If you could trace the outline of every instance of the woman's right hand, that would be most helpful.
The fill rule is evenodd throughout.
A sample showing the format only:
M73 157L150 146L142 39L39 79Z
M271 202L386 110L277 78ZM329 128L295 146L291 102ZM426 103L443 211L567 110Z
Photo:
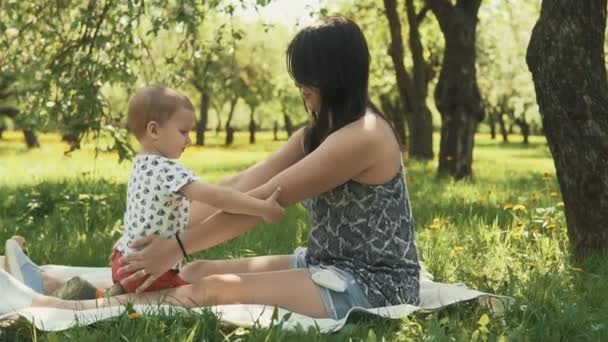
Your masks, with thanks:
M138 251L121 258L120 262L123 266L119 268L118 274L133 272L130 276L121 281L127 283L149 276L137 289L137 293L145 290L155 281L177 263L183 255L177 242L176 239L167 239L154 234L138 240L129 245Z
M273 223L277 221L282 217L284 213L284 209L277 201L278 197L281 193L281 189L279 186L266 200L267 204L267 208L266 212L262 217L264 221L269 223Z

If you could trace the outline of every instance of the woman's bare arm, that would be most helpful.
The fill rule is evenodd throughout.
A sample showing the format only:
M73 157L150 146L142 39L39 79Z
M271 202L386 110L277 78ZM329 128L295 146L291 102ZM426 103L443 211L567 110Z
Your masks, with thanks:
M304 152L302 148L302 144L304 132L304 128L301 128L293 134L285 144L268 158L255 164L244 171L220 181L219 185L229 187L244 192L249 191L265 183L270 179L298 161L304 157ZM201 202L192 202L190 210L189 226L199 223L208 218L218 210L218 209Z
M362 122L356 122L335 132L330 136L314 151L264 184L248 193L257 198L267 198L279 186L282 190L278 201L284 208L305 199L313 197L332 189L354 178L373 165L376 156L375 152L381 138L371 131L365 129ZM253 227L260 219L240 215L234 215L223 213L218 213L183 234L186 250L192 252L207 249L239 235Z

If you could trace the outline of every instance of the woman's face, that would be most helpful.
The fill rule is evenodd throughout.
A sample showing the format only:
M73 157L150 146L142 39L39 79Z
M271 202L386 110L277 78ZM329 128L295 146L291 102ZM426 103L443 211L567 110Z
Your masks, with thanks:
M315 87L301 85L303 84L296 83L296 85L300 90L306 106L310 111L315 112L319 112L321 105L321 98L320 89Z

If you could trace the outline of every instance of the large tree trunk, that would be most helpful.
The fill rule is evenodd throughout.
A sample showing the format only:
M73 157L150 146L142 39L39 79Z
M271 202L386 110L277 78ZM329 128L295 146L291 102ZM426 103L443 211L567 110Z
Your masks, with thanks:
M231 126L231 122L239 97L234 97L230 104L229 116L225 124L226 137L225 140L225 145L228 146L232 144L234 140L234 130Z
M448 174L459 180L472 174L472 169L474 138L477 126L484 116L484 110L476 79L475 54L475 44L477 16L481 0L458 0L455 6L448 0L426 0L437 19L445 40L445 48L443 61L438 83L435 90L435 101L442 118L439 164L438 170L440 174Z
M405 118L407 114L408 122L411 115L411 104L412 100L410 99L411 93L412 82L403 62L404 56L403 40L401 33L401 25L399 17L396 10L396 0L384 0L385 14L388 20L391 37L391 42L389 48L389 54L392 60L395 71L396 82L404 113L395 112L390 118L393 120L399 135L398 138L402 146L407 146L407 134L405 130Z
M254 106L250 108L250 113L249 132L250 133L249 142L251 144L255 144L255 140L256 124L254 116L255 108L255 106Z
M553 157L563 199L570 243L577 256L584 257L592 252L608 252L608 87L604 56L604 35L606 24L606 0L583 1L561 0L546 1L542 3L541 15L533 31L527 53L527 62L533 77L539 107L545 133Z
M426 7L417 15L415 11L413 0L406 0L406 10L409 26L409 44L411 51L413 61L413 65L412 110L412 124L410 127L410 143L409 154L414 158L426 160L433 160L433 132L432 115L426 103L428 92L428 83L426 65L422 43L419 31L419 25L426 12Z
M395 0L384 0L385 14L388 20L391 36L391 42L389 53L393 62L399 94L405 113L408 117L408 126L410 133L410 140L408 145L409 155L413 158L427 160L433 158L432 141L432 119L431 114L426 104L427 88L428 84L426 64L424 60L422 45L418 29L419 23L427 9L416 15L412 0L406 0L406 10L409 23L409 43L414 63L414 76L412 80L406 70L404 63L404 53L400 19L397 12ZM403 115L395 115L393 119L400 135L404 124ZM408 137L404 133L400 138L404 141Z
M200 110L200 118L196 126L196 144L201 146L205 145L205 133L207 129L208 117L209 108L210 104L210 96L208 91L204 91L201 95Z
M35 131L28 129L23 129L24 138L25 142L28 149L36 148L41 147ZM19 112L18 108L7 106L0 106L0 114L8 117L14 121L12 122L16 122L16 118Z

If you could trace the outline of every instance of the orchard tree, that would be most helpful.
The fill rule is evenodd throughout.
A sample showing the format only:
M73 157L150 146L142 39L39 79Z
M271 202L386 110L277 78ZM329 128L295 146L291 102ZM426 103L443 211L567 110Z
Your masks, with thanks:
M563 199L570 243L577 256L584 257L595 252L608 253L608 84L604 54L607 0L582 1L560 0L543 0L540 16L533 30L527 53L527 62L534 81L537 99L547 140L553 157Z
M477 15L482 0L425 0L437 19L445 40L445 48L442 65L434 95L436 104L442 119L438 174L448 174L456 179L460 179L472 175L472 170L474 139L478 124L484 118L484 111L483 104L477 83L475 42L476 42Z

